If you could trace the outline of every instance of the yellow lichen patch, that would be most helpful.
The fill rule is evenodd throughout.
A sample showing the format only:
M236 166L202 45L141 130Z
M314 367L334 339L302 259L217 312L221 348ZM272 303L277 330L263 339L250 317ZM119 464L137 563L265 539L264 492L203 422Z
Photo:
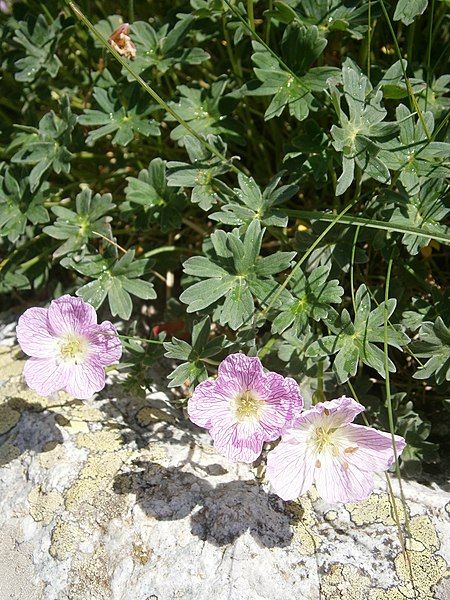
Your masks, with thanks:
M21 453L18 447L10 443L6 443L0 446L0 466L3 466L9 463L19 457Z
M55 419L58 425L64 428L69 434L84 433L89 433L89 428L88 423L84 421L79 419L75 419L71 420L62 414L58 414Z
M53 467L64 460L66 456L66 450L64 446L59 442L55 440L47 442L40 453L37 458L41 466L46 469L49 469Z
M108 453L96 454L91 455L84 466L81 470L77 480L67 492L65 496L66 504L66 508L70 511L74 511L79 510L84 503L92 505L96 505L96 498L100 492L113 489L114 477L122 465L127 453L125 452Z
M76 443L77 447L82 448L86 448L94 452L105 452L117 450L123 445L123 440L121 435L117 431L111 430L100 430L88 433L81 433L77 436Z
M87 405L83 401L78 403L71 403L64 407L64 415L70 420L78 420L86 422L101 422L104 418L103 413L98 409L92 406Z
M108 558L105 550L103 546L98 546L93 554L76 554L73 565L69 574L69 584L67 596L68 600L80 600L85 599L100 600L112 598L112 593L110 585L110 575L108 571Z
M353 565L334 564L326 575L321 579L321 597L327 600L367 600L371 584L370 578Z
M138 543L133 543L133 547L132 556L135 561L136 562L142 565L144 565L148 563L153 552L151 548L148 547L141 542L136 542Z
M359 503L345 505L350 514L350 517L353 523L358 526L363 526L377 523L385 525L395 525L396 521L390 497L386 494L373 494L366 500ZM404 513L401 501L395 497L395 504L400 523L404 522Z
M288 505L288 511L291 516L291 522L293 526L293 537L292 544L300 554L308 556L312 555L316 553L321 542L321 538L315 533L317 526L317 520L310 495L309 494L300 498L299 500Z
M139 424L143 427L145 427L153 423L162 421L171 423L175 422L174 417L168 413L158 408L150 407L144 407L138 411L136 417Z
M332 510L330 510L324 515L324 519L329 522L331 522L337 519L338 514L336 511Z
M12 349L9 347L0 347L0 380L5 381L13 377L17 377L21 375L25 360L19 360L17 357L20 352L18 348Z
M42 521L44 525L48 525L53 519L55 514L63 504L63 497L61 493L55 490L47 492L43 492L40 486L35 486L28 495L29 509L30 514L34 520L40 522Z
M20 418L21 413L13 408L9 404L7 405L0 406L0 435L4 434L11 430L18 422Z
M158 464L162 466L168 466L169 460L167 450L162 444L155 443L151 443L144 449L140 450L136 457L143 461L147 461Z
M418 544L415 549L422 550L434 551L438 549L440 545L436 530L430 518L426 515L419 515L411 518L409 525L409 529L412 539Z
M419 598L423 600L435 600L434 588L444 577L448 577L450 573L446 562L443 557L436 553L440 545L436 530L430 518L426 515L414 516L410 521L409 528L412 540L408 540L409 550L405 553L399 553L394 561L395 571L402 584L386 590L382 589L373 589L369 600L399 600Z
M51 556L59 560L64 560L78 553L80 544L88 538L88 535L77 525L73 523L60 520L53 529L51 536L51 544L49 550Z

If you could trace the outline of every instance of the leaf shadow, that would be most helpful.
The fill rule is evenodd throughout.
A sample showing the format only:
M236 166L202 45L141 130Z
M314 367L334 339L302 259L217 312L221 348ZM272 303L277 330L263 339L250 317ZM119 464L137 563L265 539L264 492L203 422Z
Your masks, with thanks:
M120 494L134 494L139 505L145 514L160 521L174 521L190 517L191 534L202 540L219 547L232 543L248 531L261 546L269 548L289 546L292 539L292 534L289 517L283 512L283 504L279 499L264 492L255 481L240 480L220 483L215 486L203 479L178 467L166 468L156 463L139 461L134 466L139 470L117 475L114 484L114 490ZM216 465L210 465L202 470L208 472L217 472Z
M28 450L37 453L44 453L52 450L59 444L63 443L63 437L55 422L56 414L50 411L43 411L41 405L27 401L19 397L11 397L0 405L0 467L5 466Z

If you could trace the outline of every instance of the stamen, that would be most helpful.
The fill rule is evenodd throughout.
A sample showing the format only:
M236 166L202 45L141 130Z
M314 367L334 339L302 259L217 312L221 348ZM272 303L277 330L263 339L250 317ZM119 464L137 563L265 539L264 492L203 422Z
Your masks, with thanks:
M321 468L321 463L319 459L317 459L315 463L315 467L317 468Z
M345 460L342 465L343 469L346 471L348 470L349 466L349 465Z
M82 336L77 335L69 335L61 340L60 339L59 350L61 358L66 362L77 364L83 361L88 349L88 340Z
M263 400L259 398L253 390L246 390L237 396L234 400L234 411L236 416L239 421L250 418L255 418L259 419L262 409L266 403Z
M344 451L345 453L350 454L355 452L359 449L356 447L346 447Z

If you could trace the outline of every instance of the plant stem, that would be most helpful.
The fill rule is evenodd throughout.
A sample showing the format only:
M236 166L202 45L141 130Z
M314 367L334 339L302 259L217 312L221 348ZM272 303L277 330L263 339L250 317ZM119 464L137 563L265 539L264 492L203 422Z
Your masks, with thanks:
M253 0L247 0L247 10L249 25L252 30L255 31L254 10Z

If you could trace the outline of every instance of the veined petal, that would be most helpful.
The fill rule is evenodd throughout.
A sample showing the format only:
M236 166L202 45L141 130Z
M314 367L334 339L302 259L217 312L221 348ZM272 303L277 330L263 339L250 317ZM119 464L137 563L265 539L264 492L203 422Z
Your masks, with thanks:
M240 422L234 422L230 419L227 424L223 423L214 423L210 430L210 433L214 441L214 447L227 458L231 461L250 463L257 459L261 453L264 441L259 423L254 419L247 419Z
M30 356L40 358L47 358L55 355L57 350L57 342L54 336L52 336L48 330L47 323L47 316L48 310L43 308L36 307L27 309L20 317L16 329L17 338L23 352Z
M106 366L119 361L122 355L122 344L117 334L117 330L112 323L108 321L105 321L100 324L91 326L85 334L90 344L90 353L94 355L96 359L101 365Z
M43 396L49 396L57 391L65 388L69 374L69 369L66 364L58 363L54 357L46 358L39 358L33 357L26 361L23 372L25 380L28 386Z
M238 353L230 355L221 362L218 371L218 377L235 380L238 384L240 389L258 390L260 384L260 380L264 378L263 368L260 360L256 357L249 357L243 354Z
M75 398L80 399L89 399L95 393L101 390L105 387L105 372L102 365L93 361L87 361L82 364L71 364L67 380L66 391Z
M314 477L318 493L324 500L330 503L343 502L355 502L367 499L373 491L374 484L372 472L363 471L339 457L334 457L330 455L326 457L322 456L315 469Z
M281 441L275 449L268 453L267 460L267 469L266 476L276 494L284 500L293 500L304 494L311 486L313 482L314 470L314 457L307 446L308 435L304 431L302 437L299 431L294 438L288 434L283 437Z
M231 398L228 394L229 389L224 392L223 388L217 380L208 380L201 383L196 387L192 397L189 399L187 408L190 419L198 425L209 429L213 423L221 423L228 420L234 423L235 419L232 418L230 404Z
M59 335L74 333L84 334L89 327L97 323L97 317L96 312L92 305L79 298L68 295L65 295L52 301L48 309L48 323L50 334Z
M361 470L377 472L388 470L395 460L392 444L392 438L390 433L382 432L372 428L353 424L349 424L342 428L345 436L350 442L350 447L356 448L356 450L345 453L345 458L350 465ZM405 440L399 436L395 436L395 442L398 457L403 450L406 444Z
M345 424L352 422L357 415L365 410L363 406L351 398L343 396L337 399L317 404L310 409L301 413L294 423L294 427L301 424L312 424L324 426L331 428L338 428Z

